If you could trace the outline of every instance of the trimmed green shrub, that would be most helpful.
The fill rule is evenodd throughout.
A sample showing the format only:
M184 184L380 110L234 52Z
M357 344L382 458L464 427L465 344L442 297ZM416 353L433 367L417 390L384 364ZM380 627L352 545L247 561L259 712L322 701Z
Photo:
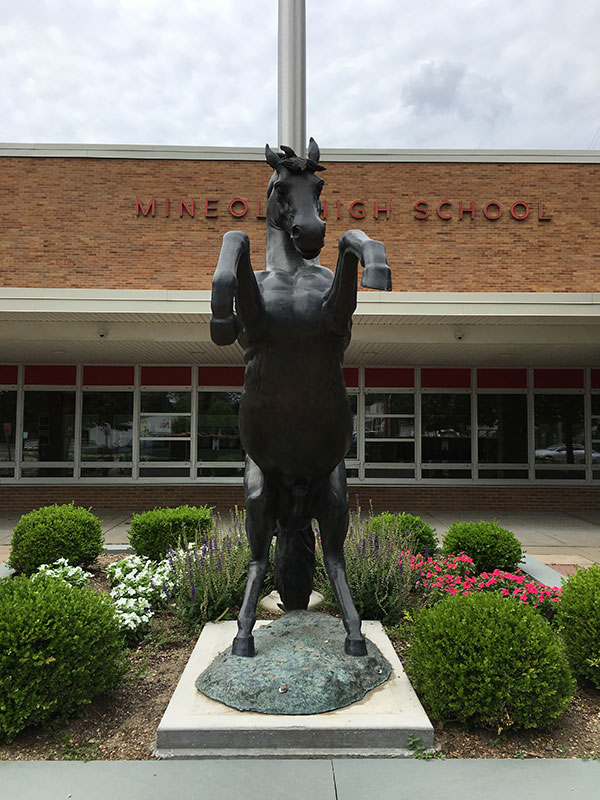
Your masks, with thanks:
M587 568L579 570L563 584L562 595L556 615L558 626L565 644L569 660L575 672L591 681L600 690L600 565L595 564Z
M40 508L23 515L15 527L11 545L11 550L8 563L18 572L30 574L37 570L42 564L52 564L60 558L66 559L71 566L85 566L93 562L102 551L104 540L100 521L90 510L70 504L54 505Z
M523 556L521 545L513 533L499 526L497 522L460 522L452 524L449 528L444 538L442 550L444 555L456 555L463 552L472 558L478 572L492 572L496 569L507 571L514 571L518 566Z
M480 725L498 730L543 727L548 725L568 707L575 686L560 637L536 611L514 599L491 593L449 597L418 614L412 633L406 668L415 688L433 716L438 719Z
M437 547L437 542L434 529L427 525L422 518L406 513L394 514L389 511L366 519L366 534L377 536L382 541L387 537L393 537L401 547L429 555L433 555Z
M64 718L99 694L107 692L119 683L125 671L123 638L109 598L86 588L71 587L60 579L40 575L36 580L21 576L0 581L0 741L10 741L28 725L45 723L53 718Z
M133 516L130 529L128 533L131 545L137 555L145 556L153 560L160 560L164 558L168 550L177 548L182 543L198 541L212 533L214 525L210 507L204 506L196 507L190 506L182 506L175 508L159 508L139 514Z

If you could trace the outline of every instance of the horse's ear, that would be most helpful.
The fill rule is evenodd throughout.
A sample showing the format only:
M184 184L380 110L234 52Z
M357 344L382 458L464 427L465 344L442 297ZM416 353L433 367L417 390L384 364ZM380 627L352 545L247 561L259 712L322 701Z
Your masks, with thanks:
M315 140L311 137L309 141L308 154L308 158L316 163L318 163L320 159L320 150Z
M265 154L266 160L273 169L277 171L281 157L281 156L270 148L267 142L265 149Z

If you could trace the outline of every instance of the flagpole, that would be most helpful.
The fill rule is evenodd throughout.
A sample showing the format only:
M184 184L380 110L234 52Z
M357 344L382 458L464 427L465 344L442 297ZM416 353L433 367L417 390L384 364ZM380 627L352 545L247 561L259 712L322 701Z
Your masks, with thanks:
M291 146L299 156L306 156L306 23L305 0L279 0L278 13L278 144Z

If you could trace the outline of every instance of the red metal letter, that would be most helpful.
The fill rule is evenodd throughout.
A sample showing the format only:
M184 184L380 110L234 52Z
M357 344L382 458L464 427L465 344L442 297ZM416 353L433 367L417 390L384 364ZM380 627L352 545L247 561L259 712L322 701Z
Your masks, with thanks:
M490 201L484 205L483 209L483 213L486 218L490 220L497 220L502 214L502 208L501 204L496 201ZM491 216L487 213L490 206L496 206L498 209L498 214L495 216Z
M389 219L390 213L389 201L385 201L385 206L380 208L377 201L375 201L374 206L374 218L378 220L379 213L385 212L386 218Z
M338 200L337 203L337 218L339 221L341 213L340 212L340 200Z
M321 202L321 215L324 220L326 220L327 216L327 210L326 201L324 198Z
M195 201L196 200L192 199L191 204L191 208L180 198L179 205L179 214L180 218L183 217L183 209L192 217L194 217L195 211Z
M205 218L213 218L218 216L217 208L214 204L218 203L218 198L206 198L205 201Z
M438 205L437 209L437 213L438 217L445 220L449 220L453 218L451 214L447 215L443 215L441 212L442 207L445 206L451 206L451 203L448 201L443 201Z
M529 215L530 211L528 204L522 201L517 201L511 206L510 211L512 217L516 220L522 220L526 219ZM524 214L520 216L516 214L516 207L521 206L526 210Z
M243 199L239 198L235 198L230 202L229 207L229 211L231 215L237 218L240 218L246 215L248 209L247 204ZM233 206L238 203L242 204L244 210L240 213L236 213L233 209Z
M424 220L428 218L429 214L428 209L428 205L426 201L419 201L415 203L414 209L417 212L414 216L414 218L420 220Z
M472 221L474 218L474 212L475 210L474 205L474 201L471 201L470 207L465 209L463 205L462 201L460 201L459 206L459 219L462 221L464 214L470 214Z
M258 219L262 219L266 218L266 214L261 214L260 211L260 200L256 200L256 218Z
M552 217L543 215L543 202L540 201L539 204L538 217L539 221L549 221L553 218Z
M156 216L155 215L155 198L152 198L150 203L148 204L148 208L144 209L142 202L136 196L136 215L139 216L141 212L146 217L151 210L152 217Z
M353 201L350 205L350 214L353 218L358 219L363 219L365 214L364 209L364 205L363 201ZM354 208L360 205L360 208L356 214L354 212Z

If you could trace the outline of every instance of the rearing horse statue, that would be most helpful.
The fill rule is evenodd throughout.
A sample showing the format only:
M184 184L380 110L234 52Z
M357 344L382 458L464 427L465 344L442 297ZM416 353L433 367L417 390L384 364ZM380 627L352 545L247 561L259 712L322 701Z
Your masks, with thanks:
M240 656L254 656L253 629L258 598L267 568L272 537L276 535L275 580L285 610L307 609L315 566L315 541L311 521L318 520L326 570L338 601L346 631L345 653L356 656L366 655L366 645L347 581L343 550L348 525L349 507L344 457L350 447L353 423L342 370L344 352L350 340L353 313L356 307L358 261L364 266L361 286L381 290L391 290L391 274L382 244L353 229L340 238L336 274L321 266L318 257L324 243L325 223L320 219L322 179L318 176L320 151L311 137L307 158L298 157L291 148L282 147L283 155L266 146L266 160L274 171L267 188L266 268L258 273L252 270L248 235L237 231L226 233L212 284L211 338L217 345L229 345L239 339L245 351L245 379L239 410L240 437L247 454L245 467L246 527L251 553L247 583L231 653Z

